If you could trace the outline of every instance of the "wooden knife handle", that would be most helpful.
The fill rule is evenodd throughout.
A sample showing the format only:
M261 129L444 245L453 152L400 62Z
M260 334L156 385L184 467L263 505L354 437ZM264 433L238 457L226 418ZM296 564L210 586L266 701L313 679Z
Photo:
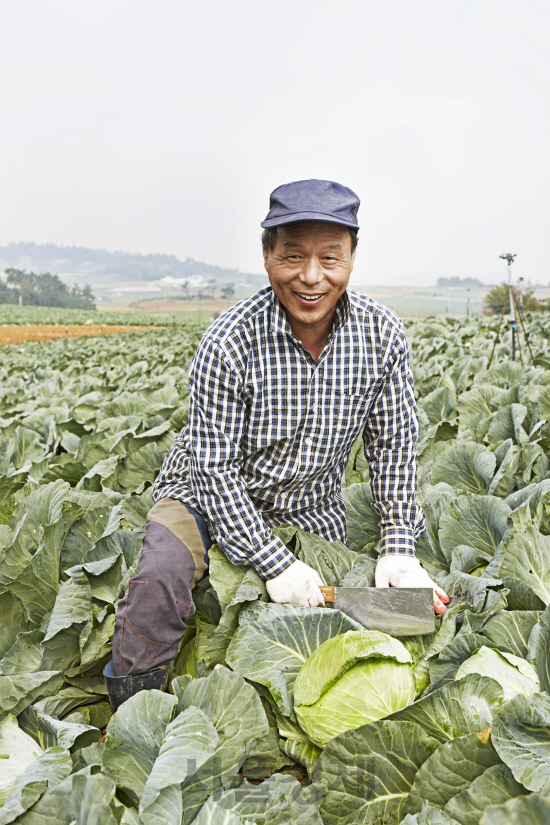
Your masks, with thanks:
M325 602L330 603L336 603L336 588L333 586L320 586L319 590L320 589L323 594L325 598Z

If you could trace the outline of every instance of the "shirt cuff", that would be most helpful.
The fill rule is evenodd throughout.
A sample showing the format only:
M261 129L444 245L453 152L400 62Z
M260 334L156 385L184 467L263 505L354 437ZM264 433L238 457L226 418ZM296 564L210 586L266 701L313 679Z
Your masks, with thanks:
M267 580L271 579L277 576L290 566L296 560L294 555L277 536L274 539L254 554L248 558L249 563L252 564L262 579Z
M415 556L415 545L414 532L406 527L389 526L381 529L381 545L380 556L396 554Z

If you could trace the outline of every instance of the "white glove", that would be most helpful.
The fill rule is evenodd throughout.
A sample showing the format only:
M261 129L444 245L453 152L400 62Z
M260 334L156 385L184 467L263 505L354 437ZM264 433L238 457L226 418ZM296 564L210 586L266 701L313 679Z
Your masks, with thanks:
M375 581L376 587L390 587L388 586L411 588L432 588L434 592L434 608L437 614L443 614L447 609L445 605L449 603L449 598L446 594L436 583L432 581L428 574L421 566L419 561L415 557L398 554L389 554L379 558L375 572Z
M295 560L290 566L277 576L266 581L266 587L270 598L273 602L315 607L316 606L323 607L325 603L323 595L319 589L323 582L317 571L299 560Z

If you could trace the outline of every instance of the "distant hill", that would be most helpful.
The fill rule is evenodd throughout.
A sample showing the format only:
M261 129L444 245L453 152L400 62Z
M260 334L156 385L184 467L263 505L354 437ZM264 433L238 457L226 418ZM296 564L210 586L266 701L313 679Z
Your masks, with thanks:
M11 267L36 272L34 273L78 274L94 282L114 277L120 280L143 281L159 280L168 276L180 279L201 276L205 279L215 279L220 282L243 283L262 286L267 282L265 275L248 273L235 269L229 269L187 258L183 262L174 255L160 254L152 254L144 255L119 251L111 252L101 249L94 249L74 246L68 247L51 244L38 244L30 242L13 242L0 248L0 271Z

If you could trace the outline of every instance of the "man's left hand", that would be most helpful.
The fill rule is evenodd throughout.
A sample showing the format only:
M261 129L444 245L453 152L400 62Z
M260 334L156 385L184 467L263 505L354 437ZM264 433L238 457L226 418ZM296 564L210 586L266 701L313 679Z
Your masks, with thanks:
M445 605L449 603L449 597L436 583L432 581L428 574L421 566L419 561L415 557L398 554L389 554L379 558L375 572L375 579L376 587L390 587L388 586L411 588L432 588L434 593L434 608L437 614L443 614L447 609Z

